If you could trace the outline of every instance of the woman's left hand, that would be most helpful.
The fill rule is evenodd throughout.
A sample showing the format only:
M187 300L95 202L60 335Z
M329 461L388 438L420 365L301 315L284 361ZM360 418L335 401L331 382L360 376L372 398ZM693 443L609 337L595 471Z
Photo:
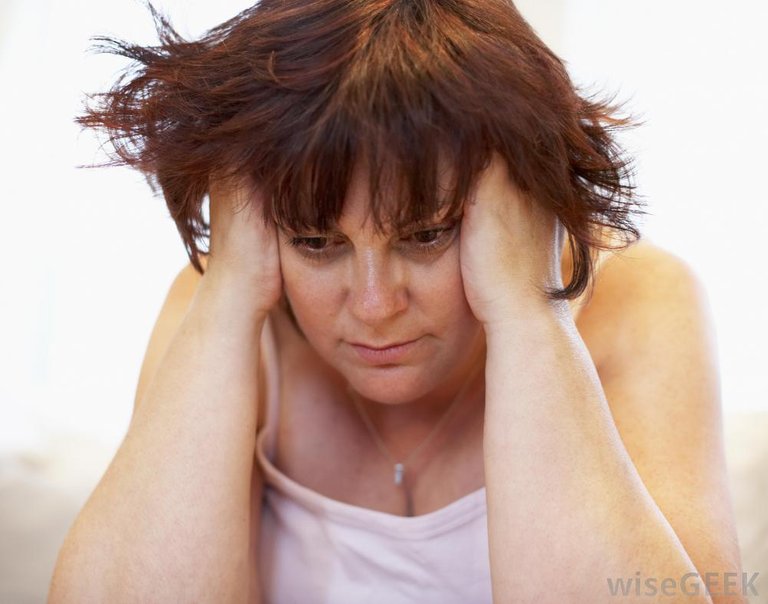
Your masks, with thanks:
M553 312L554 308L544 294L545 288L562 288L561 259L565 231L557 217L523 194L511 180L504 160L495 153L488 168L480 175L474 201L465 205L460 234L460 265L466 298L474 315L486 327L514 320L522 313L535 312Z

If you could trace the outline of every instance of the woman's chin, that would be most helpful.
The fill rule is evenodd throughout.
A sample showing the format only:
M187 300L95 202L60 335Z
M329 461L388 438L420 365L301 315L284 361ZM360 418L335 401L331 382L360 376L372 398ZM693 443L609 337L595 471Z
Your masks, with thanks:
M404 365L389 365L387 366L365 367L354 367L343 374L350 387L361 397L384 404L402 404L411 402L427 394L430 390L428 376L430 372L424 367Z

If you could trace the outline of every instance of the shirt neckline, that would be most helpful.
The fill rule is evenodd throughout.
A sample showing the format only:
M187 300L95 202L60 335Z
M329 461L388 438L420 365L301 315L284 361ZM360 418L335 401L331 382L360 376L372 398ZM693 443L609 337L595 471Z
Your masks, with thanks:
M269 430L265 428L257 439L256 453L265 481L265 497L269 503L276 504L275 497L282 501L286 499L317 515L321 515L337 523L364 529L406 539L430 537L448 531L486 513L486 487L484 486L467 494L436 510L416 516L402 516L350 504L324 495L297 482L279 470L266 456L264 450L264 441Z

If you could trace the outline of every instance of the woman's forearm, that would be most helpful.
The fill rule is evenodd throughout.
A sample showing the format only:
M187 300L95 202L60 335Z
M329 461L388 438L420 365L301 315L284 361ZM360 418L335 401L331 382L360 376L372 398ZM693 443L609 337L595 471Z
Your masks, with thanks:
M697 571L670 526L644 486L620 438L595 369L588 352L574 325L552 313L522 308L505 324L486 328L487 350L484 448L491 570L495 602L608 601L608 579L634 577L637 570L645 577L678 577ZM685 601L706 602L711 600L702 595Z
M69 531L59 556L50 591L50 602L245 602L249 581L250 491L257 416L257 389L258 345L265 317L251 310L247 288L238 289L236 281L213 283L215 276L205 273L188 312L134 414L127 434L110 466Z

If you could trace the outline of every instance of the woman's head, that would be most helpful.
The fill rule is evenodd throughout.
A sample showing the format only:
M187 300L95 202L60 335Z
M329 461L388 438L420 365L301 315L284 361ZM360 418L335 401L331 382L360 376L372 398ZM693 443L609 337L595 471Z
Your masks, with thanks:
M212 171L229 170L250 175L266 194L265 218L296 231L325 232L340 220L353 176L362 164L373 227L381 234L386 224L402 230L432 219L440 210L457 216L494 151L504 159L517 186L555 213L569 232L574 264L572 281L555 297L573 298L585 289L591 273L591 249L599 247L597 225L617 229L628 240L639 236L632 221L639 208L628 179L628 165L612 137L612 129L626 125L608 104L582 98L572 85L560 60L540 41L509 0L264 0L194 41L182 40L163 17L154 12L161 43L158 47L142 47L103 38L104 49L134 58L134 68L79 119L83 125L105 129L116 150L115 162L129 164L147 173L162 189L193 263L200 270L197 247L209 232L201 210ZM452 175L444 187L438 186L443 174Z
M378 229L373 222L368 176L370 168L366 163L358 162L351 178L340 220L326 231L280 229L279 242L284 288L297 326L319 356L342 375L360 392L376 400L411 400L445 386L446 376L463 376L479 361L484 341L481 325L474 317L465 298L459 260L459 220L444 208L421 224L402 228L390 223ZM361 348L384 348L409 343L395 358L383 358ZM441 185L449 175L444 171Z

